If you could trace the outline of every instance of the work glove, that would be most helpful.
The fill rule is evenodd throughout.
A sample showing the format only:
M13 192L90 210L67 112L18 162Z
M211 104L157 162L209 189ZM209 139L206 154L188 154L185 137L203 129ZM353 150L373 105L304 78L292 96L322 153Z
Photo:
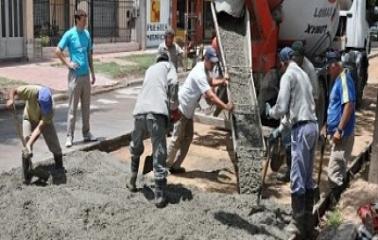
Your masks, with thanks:
M265 112L266 117L269 119L271 118L270 115L271 108L272 108L269 103L266 103Z
M274 129L270 135L269 136L269 141L270 143L274 143L278 138L279 136L280 138L281 134L282 131L280 127L279 127L275 129Z

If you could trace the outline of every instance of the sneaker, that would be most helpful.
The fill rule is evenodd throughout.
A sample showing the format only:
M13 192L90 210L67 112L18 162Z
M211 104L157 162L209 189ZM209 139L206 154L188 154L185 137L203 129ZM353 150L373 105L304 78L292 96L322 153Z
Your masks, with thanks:
M65 148L69 148L72 147L73 143L73 141L72 137L70 137L68 136L66 140L65 146L67 147Z
M185 173L186 171L186 169L182 167L171 167L169 170L171 174L176 174Z
M90 132L88 133L87 134L83 136L84 140L84 142L90 142L97 141L97 139L98 138L94 137Z

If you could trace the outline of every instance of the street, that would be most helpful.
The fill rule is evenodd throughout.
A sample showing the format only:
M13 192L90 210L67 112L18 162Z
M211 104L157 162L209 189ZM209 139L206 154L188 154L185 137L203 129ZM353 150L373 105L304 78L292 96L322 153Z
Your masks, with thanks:
M133 123L132 112L140 86L125 88L98 95L92 96L91 115L91 130L94 135L101 139L105 139L112 138L131 131L133 127ZM22 144L16 134L15 123L13 120L12 113L7 111L0 111L0 147L1 157L0 172L6 171L21 166L21 154ZM76 124L76 128L74 142L74 147L67 149L64 146L66 138L66 125L68 104L64 101L55 103L55 113L54 122L62 148L64 153L71 152L83 146L81 130L81 116L80 107L78 110L78 120ZM43 161L52 156L45 143L42 136L41 136L34 146L33 153L34 153L33 162ZM18 118L20 124L21 122L22 110L18 110Z

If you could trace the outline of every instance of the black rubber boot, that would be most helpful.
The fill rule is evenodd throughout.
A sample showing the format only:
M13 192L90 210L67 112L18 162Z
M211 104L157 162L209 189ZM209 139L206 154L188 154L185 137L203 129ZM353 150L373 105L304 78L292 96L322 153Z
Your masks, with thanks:
M140 158L138 157L132 157L131 164L131 174L127 181L126 186L131 192L135 192L137 191L136 184L137 177L138 173Z
M291 164L291 149L286 151L286 159L287 169L285 173L283 174L278 174L277 176L277 180L283 182L290 182L290 178Z
M136 172L132 173L131 174L131 175L127 181L126 186L131 192L136 192L137 190L136 186L137 174Z
M316 238L316 235L314 227L314 223L315 221L313 213L314 202L315 190L313 189L309 189L311 190L306 190L305 199L305 217L304 228L306 235L305 239L307 239L312 240Z
M300 195L292 194L291 198L292 212L292 219L289 225L287 226L286 231L289 233L290 237L289 239L301 240L302 239L304 240L305 234L304 224L305 220L305 195Z
M65 168L63 166L63 158L62 154L54 154L55 168L56 169L61 169Z
M158 208L164 208L167 204L166 193L165 193L167 182L166 178L161 180L155 180L155 206Z

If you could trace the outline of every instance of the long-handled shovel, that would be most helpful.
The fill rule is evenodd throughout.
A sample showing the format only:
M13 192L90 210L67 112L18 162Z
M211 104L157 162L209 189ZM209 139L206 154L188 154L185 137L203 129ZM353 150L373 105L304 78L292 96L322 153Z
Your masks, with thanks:
M20 139L23 146L22 155L22 164L24 183L29 185L33 175L32 174L32 160L31 162L32 155L27 148L25 139L23 138L21 128L18 121L16 113L16 108L14 104L13 103L13 108L12 112L13 120L15 125L16 131L16 133L19 138Z
M318 172L317 185L319 186L321 180L322 168L323 168L324 154L327 141L327 138L326 137L322 137L322 144L320 154L321 152L319 167Z
M270 160L270 145L268 140L267 142L267 157L266 161L264 165L263 171L262 182L259 190L258 193L257 197L256 202L258 206L260 205L260 201L263 189L264 189L265 185L265 181Z
M327 141L327 138L322 136L321 139L321 140L320 159L318 171L317 182L317 186L315 190L315 202L319 201L320 199L320 189L319 189L321 178L323 168L324 156L325 149Z

